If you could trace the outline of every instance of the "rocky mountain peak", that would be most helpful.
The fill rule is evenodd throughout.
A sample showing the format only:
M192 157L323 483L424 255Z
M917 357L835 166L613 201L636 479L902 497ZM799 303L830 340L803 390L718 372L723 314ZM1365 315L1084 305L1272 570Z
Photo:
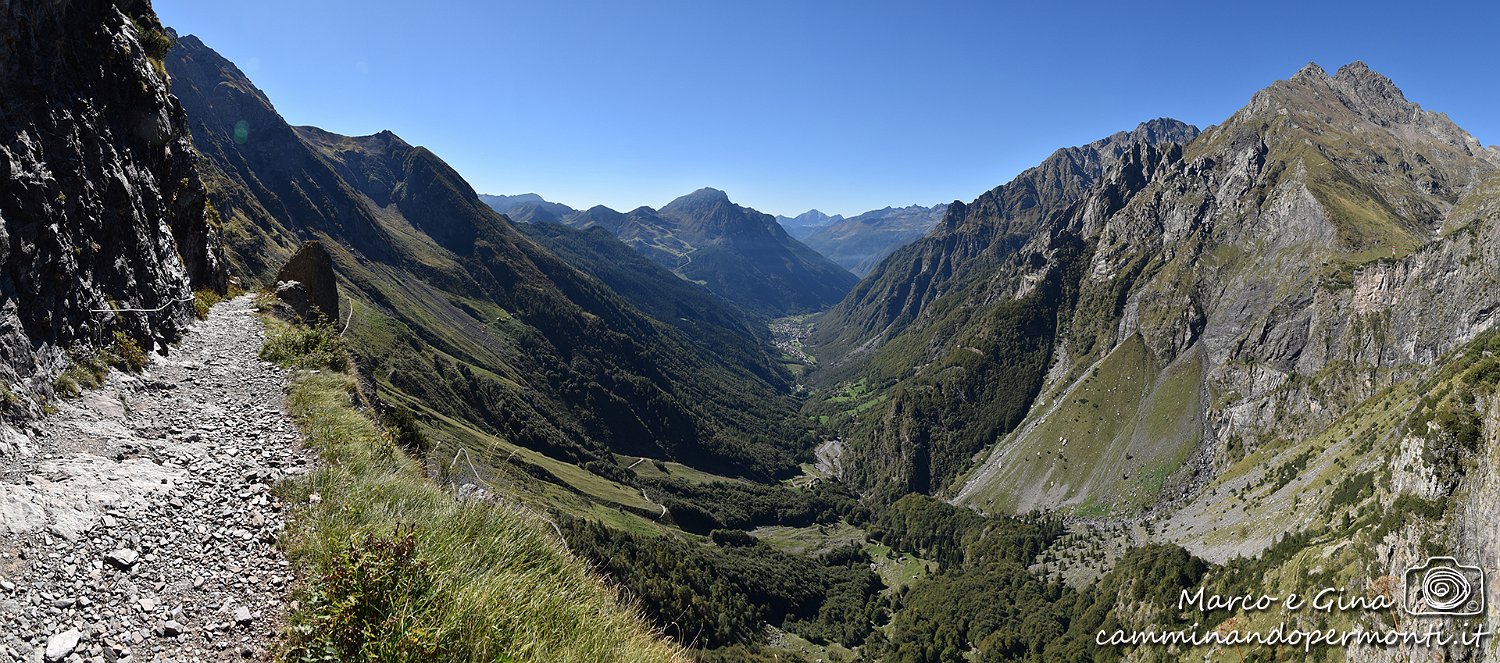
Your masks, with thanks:
M680 197L657 210L662 215L678 222L709 228L715 228L714 233L722 232L733 229L742 230L748 227L765 225L761 223L746 223L750 221L759 221L749 210L733 203L723 191L709 187L705 187Z
M1424 111L1416 104L1409 101L1391 79L1373 70L1364 62L1356 61L1340 67L1332 77L1314 63L1309 63L1287 80L1279 81L1255 94L1247 110L1256 115L1268 112L1280 114L1301 113L1310 118L1330 119L1334 116L1350 113L1379 125L1412 124L1448 129L1452 123L1438 114Z
M830 216L816 209L812 209L797 216L790 220L799 225L810 226L822 226L832 224L844 220L843 216L838 214Z
M799 240L804 240L813 233L844 221L845 217L837 214L830 216L816 209L812 209L792 217L777 215L773 218L781 226L791 235Z
M410 149L415 147L390 130L384 130L367 136L357 136L349 137L350 142L359 145L387 150L399 150Z
M663 208L669 207L679 202L686 203L703 204L717 202L730 202L726 192L710 187L704 187L676 199Z
M1350 136L1367 145L1372 141L1393 149L1385 158L1396 164L1406 158L1397 144L1415 141L1443 154L1436 161L1467 160L1477 156L1489 167L1495 163L1478 142L1444 114L1427 110L1407 99L1391 79L1373 70L1364 62L1356 61L1339 68L1331 78L1311 62L1287 80L1277 81L1253 95L1251 101L1215 132L1262 132L1256 127L1281 126L1272 132L1283 136L1278 140L1291 148L1309 142L1326 144L1335 136ZM1285 122L1271 121L1277 116L1288 118ZM1462 170L1469 171L1470 165L1459 165ZM1278 142L1267 135L1268 142Z
M1323 81L1328 79L1327 73L1321 66L1314 62L1309 62L1291 77L1291 80L1298 81L1304 81L1308 80Z
M1127 134L1129 143L1144 143L1151 144L1174 143L1185 143L1197 136L1199 130L1194 126L1172 118L1162 117L1143 122Z
M1345 102L1352 109L1383 124L1410 120L1421 113L1421 108L1406 99L1403 93L1389 78L1374 71L1361 61L1356 61L1340 68L1331 80Z
M1375 80L1394 87L1389 78L1372 70L1363 60L1355 60L1339 68L1333 77L1334 80L1344 81L1367 80Z

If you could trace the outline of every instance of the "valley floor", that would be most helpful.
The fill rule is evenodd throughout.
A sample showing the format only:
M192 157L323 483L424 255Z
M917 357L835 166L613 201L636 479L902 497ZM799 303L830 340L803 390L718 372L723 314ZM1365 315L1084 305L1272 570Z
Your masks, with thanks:
M284 619L291 569L275 542L284 525L284 509L269 488L285 476L306 472L313 456L299 447L297 429L284 411L285 371L256 357L265 337L249 296L218 304L167 357L156 357L141 375L110 374L102 388L56 402L57 411L0 447L0 618L0 659L34 661L244 660L270 658Z

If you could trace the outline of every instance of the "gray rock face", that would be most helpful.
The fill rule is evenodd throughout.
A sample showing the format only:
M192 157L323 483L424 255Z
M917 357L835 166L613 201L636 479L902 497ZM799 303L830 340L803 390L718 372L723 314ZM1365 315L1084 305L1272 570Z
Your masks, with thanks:
M1102 225L1089 281L1127 278L1134 281L1114 341L1139 332L1158 356L1170 360L1197 343L1207 352L1206 387L1214 393L1240 395L1212 417L1206 440L1300 434L1327 424L1352 405L1416 370L1494 324L1500 303L1500 276L1493 267L1500 258L1500 225L1492 211L1500 204L1500 161L1445 117L1411 104L1389 80L1356 61L1329 77L1313 66L1256 94L1250 105L1191 145L1180 163L1162 171L1142 195ZM1327 375L1322 393L1286 388L1292 375ZM1234 257L1209 270L1212 254ZM1348 366L1351 370L1327 374L1329 366ZM1174 314L1196 310L1196 320ZM1143 267L1138 279L1127 274Z
M307 241L277 274L276 295L284 301L304 320L334 320L338 318L339 298L332 258L319 241Z
M819 361L839 364L862 356L905 330L933 300L954 289L962 277L993 268L997 260L1010 256L1030 238L1045 244L1051 235L1044 231L1052 216L1081 200L1139 145L1161 145L1186 142L1199 135L1197 127L1162 117L1082 146L1059 149L1040 164L967 204L957 201L947 206L939 226L928 236L894 251L887 259L873 266L866 280L826 315L811 339L820 348Z
M145 0L20 0L0 4L0 381L17 398L50 390L51 378L64 367L64 349L104 338L121 329L149 349L177 336L192 314L191 289L222 286L215 239L205 219L203 190L193 170L193 156L181 107L170 94L160 56L169 42ZM110 312L122 308L150 309L146 312Z

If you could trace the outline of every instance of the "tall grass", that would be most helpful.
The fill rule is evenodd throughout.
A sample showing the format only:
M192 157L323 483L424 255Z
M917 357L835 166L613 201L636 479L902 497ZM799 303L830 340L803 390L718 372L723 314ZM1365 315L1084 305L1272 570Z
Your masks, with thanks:
M553 539L544 523L499 504L458 500L423 476L422 469L356 406L360 401L355 380L345 372L300 372L293 380L288 407L322 460L315 471L280 488L284 500L297 505L283 542L299 576L283 659L294 661L687 661L688 655L656 633L597 576ZM294 348L302 343L276 341L280 335L306 333L273 320L267 322L271 345Z

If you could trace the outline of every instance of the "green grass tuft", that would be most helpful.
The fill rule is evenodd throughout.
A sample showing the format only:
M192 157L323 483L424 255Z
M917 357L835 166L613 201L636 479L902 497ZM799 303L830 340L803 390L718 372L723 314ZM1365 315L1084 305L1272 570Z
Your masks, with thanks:
M351 364L347 347L337 330L331 325L297 325L268 321L268 337L259 354L260 358L289 368L343 371L348 370Z
M148 365L148 359L145 353L133 339L121 331L115 331L113 336L114 340L113 351L114 358L118 360L113 363L131 372L140 372Z

